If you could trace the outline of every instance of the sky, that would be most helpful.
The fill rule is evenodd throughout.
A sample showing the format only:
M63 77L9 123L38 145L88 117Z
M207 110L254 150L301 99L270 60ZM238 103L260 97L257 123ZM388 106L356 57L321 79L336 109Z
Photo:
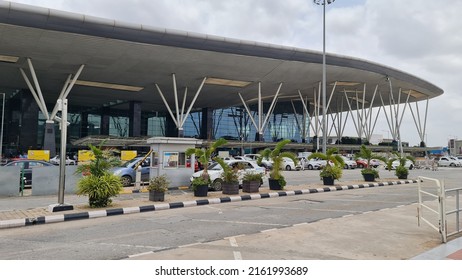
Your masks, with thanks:
M457 115L462 107L462 95L459 91L459 76L462 71L462 22L462 1L408 0L337 0L326 7L326 52L360 58L402 70L434 84L444 90L444 94L430 100L425 140L430 147L447 146L448 139L462 139L462 118ZM13 0L16 2L145 25L200 33L322 51L322 7L308 0L174 0ZM416 127L409 109L406 110L401 128L401 138L412 146L420 144ZM375 129L375 134L383 134L387 139L389 131L385 116L381 116ZM345 133L349 136L356 136L351 119ZM422 101L419 105L422 117L426 104Z

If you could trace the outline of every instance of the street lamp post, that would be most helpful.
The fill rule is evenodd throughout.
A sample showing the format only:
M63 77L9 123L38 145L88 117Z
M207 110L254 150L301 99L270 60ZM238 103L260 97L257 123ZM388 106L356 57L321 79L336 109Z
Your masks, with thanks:
M333 3L336 0L313 0L314 3L318 5L322 5L323 7L323 53L322 76L322 97L323 119L322 123L323 133L323 140L322 147L323 153L326 153L327 147L326 149L327 139L327 128L326 105L326 62L325 39L325 11L326 3L329 4Z

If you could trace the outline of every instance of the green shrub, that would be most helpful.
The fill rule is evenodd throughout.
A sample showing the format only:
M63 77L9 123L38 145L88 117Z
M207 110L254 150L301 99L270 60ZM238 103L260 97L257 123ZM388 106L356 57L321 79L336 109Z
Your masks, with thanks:
M327 165L321 170L320 175L321 178L326 177L333 177L335 181L336 180L340 179L342 176L343 170L339 166L333 165Z
M246 172L243 177L243 181L249 182L252 181L256 181L260 182L262 179L264 175L262 173L254 172Z
M361 172L362 175L369 174L373 174L375 179L379 178L379 173L376 169L368 168L364 168L366 169L362 169Z
M166 174L162 174L164 175L157 176L150 179L147 189L151 191L161 192L165 193L168 189L170 182L168 179Z
M89 201L89 206L94 208L99 207L106 207L112 203L111 197L118 195L123 188L122 182L118 176L116 176L107 172L99 176L96 176L92 174L85 176L78 182L77 189L77 195L88 195Z
M209 179L205 179L201 176L199 177L197 177L193 178L192 183L191 181L191 186L193 190L196 190L197 186L208 185L210 184L210 180Z
M112 155L112 150L103 150L102 148L104 141L97 147L90 144L89 146L94 156L90 163L78 166L76 173L77 172L84 174L83 178L80 179L77 185L77 195L87 195L89 199L89 207L106 207L112 203L111 197L116 196L123 190L123 185L120 177L109 173L109 169L120 164L120 160Z

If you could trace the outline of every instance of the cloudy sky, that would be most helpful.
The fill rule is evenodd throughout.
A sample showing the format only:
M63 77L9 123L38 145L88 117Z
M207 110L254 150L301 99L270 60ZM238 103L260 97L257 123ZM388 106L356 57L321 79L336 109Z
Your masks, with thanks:
M426 135L428 146L446 146L449 138L462 139L462 118L457 114L462 114L462 95L459 91L459 76L462 71L462 22L462 1L408 0L337 0L326 8L326 51L333 53L365 59L405 71L428 81L443 89L446 93L430 101ZM126 0L13 0L16 2L153 26L277 44L322 51L322 6L318 6L309 0ZM408 108L401 130L403 141L408 141L412 145L416 145L420 142L411 114ZM388 127L384 117L377 126L375 132L387 136ZM349 127L345 133L354 137L354 127ZM420 106L421 111L426 107L424 102Z

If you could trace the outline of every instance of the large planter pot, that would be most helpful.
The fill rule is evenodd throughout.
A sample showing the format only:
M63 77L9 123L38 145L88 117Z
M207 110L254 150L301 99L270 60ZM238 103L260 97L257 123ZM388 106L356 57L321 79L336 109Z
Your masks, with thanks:
M252 193L259 192L259 188L261 184L260 185L260 181L243 181L242 187L242 191L248 193Z
M225 194L239 194L239 182L224 182L222 185L222 193Z
M375 180L375 175L373 174L363 174L363 177L366 182L374 182Z
M164 192L160 192L152 190L150 190L149 193L149 201L164 201L165 195L165 193Z
M194 196L199 197L206 197L208 193L208 190L209 186L207 185L200 185L196 187L194 191Z
M327 177L322 177L324 185L334 185L334 178L331 176Z
M269 189L272 190L282 190L283 188L280 184L278 180L268 178L270 179L268 179L269 185Z

